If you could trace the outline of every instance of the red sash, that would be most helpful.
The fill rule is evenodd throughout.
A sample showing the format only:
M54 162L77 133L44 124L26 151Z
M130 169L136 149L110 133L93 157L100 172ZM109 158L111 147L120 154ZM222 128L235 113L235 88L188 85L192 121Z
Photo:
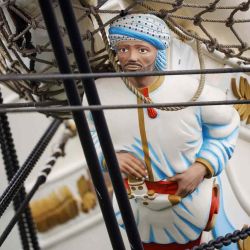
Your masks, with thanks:
M144 250L184 250L191 249L196 246L200 245L201 237L201 235L197 240L183 244L172 243L168 244L163 244L147 243L143 243Z
M204 230L206 231L210 231L213 227L215 222L216 216L219 212L219 203L220 205L219 197L220 199L219 192L219 186L214 186L212 191L212 195L210 211L209 218L206 226Z
M160 181L154 182L146 181L145 179L145 183L148 189L149 190L153 190L157 193L162 194L169 194L174 195L176 192L178 188L178 186L176 182L168 181ZM128 179L126 179L124 180L125 186L128 190L129 186L128 183Z
M177 243L166 244L144 243L143 245L145 250L184 250L193 248L195 246L200 244L200 241L201 235L197 240L190 242L186 244L175 244ZM147 185L148 190L153 190L157 193L162 194L169 194L173 195L177 192L178 186L177 182L165 181L161 181L153 182L145 181L146 187ZM214 217L219 211L219 191L218 186L214 186L212 193L211 205L210 209L209 218L205 229L206 231L210 230L213 225L214 221ZM125 179L124 182L126 188L128 189L129 187L128 183L128 179Z

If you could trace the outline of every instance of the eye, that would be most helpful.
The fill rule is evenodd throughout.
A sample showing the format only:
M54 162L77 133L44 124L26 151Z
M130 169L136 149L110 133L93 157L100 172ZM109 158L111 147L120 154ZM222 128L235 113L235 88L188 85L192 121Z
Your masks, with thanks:
M126 48L118 48L118 52L120 53L124 53L128 52L128 49Z
M150 51L147 50L149 49L143 48L139 48L138 52L139 50L139 53L144 54Z

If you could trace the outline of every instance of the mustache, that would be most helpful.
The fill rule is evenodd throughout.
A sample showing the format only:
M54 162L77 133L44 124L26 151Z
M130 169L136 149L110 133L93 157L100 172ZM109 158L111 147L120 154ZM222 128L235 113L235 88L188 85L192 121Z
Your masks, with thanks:
M125 64L124 67L129 66L137 66L142 67L142 65L138 63L129 62Z

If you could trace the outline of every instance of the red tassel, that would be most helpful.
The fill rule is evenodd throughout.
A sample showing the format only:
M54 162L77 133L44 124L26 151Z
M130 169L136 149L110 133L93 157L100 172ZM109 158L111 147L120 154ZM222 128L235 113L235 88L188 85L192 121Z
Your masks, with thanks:
M157 117L158 113L157 112L154 108L147 108L147 112L149 117L153 119ZM142 88L142 94L146 97L150 99L149 96L148 92L148 88L144 88L143 90Z
M157 117L157 115L158 115L156 110L153 108L147 108L147 112L149 117L153 119Z

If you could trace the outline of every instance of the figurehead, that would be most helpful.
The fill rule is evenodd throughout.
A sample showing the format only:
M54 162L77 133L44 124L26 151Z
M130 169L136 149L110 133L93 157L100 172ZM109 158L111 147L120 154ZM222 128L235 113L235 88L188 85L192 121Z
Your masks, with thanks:
M148 43L154 46L158 50L157 55L155 62L155 70L162 71L167 70L167 49L170 44L170 33L169 29L163 20L156 16L151 14L131 14L120 18L116 20L110 25L109 32L109 38L112 49L116 50L116 46L118 42L122 41L133 40L140 40Z

